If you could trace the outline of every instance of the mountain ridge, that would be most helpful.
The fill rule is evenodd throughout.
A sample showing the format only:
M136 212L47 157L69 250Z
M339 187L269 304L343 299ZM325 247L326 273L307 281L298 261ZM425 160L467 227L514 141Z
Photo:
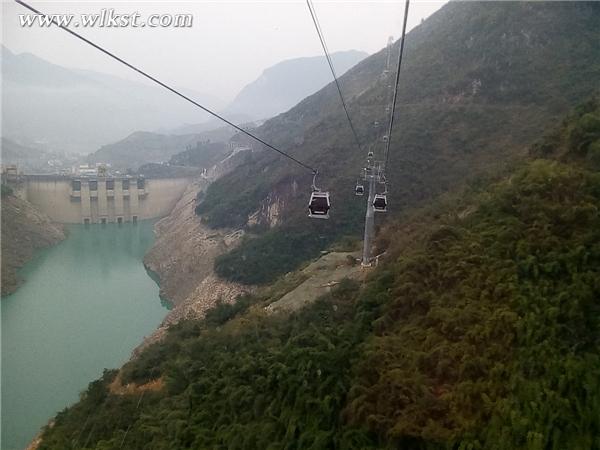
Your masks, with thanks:
M280 62L265 69L258 78L245 86L237 95L230 105L225 109L225 113L244 114L255 119L265 119L286 111L304 98L314 93L330 81L332 77L325 56L318 56L291 58ZM337 74L341 75L369 54L355 50L349 50L331 53L331 59Z
M2 51L3 123L3 135L16 141L43 143L48 149L81 153L91 152L107 142L114 141L137 130L149 130L174 127L201 119L208 116L156 86L94 71L67 68L50 62L31 54L14 54L4 46ZM207 103L216 104L220 103L213 96L192 92L193 97ZM189 94L192 90L182 89Z

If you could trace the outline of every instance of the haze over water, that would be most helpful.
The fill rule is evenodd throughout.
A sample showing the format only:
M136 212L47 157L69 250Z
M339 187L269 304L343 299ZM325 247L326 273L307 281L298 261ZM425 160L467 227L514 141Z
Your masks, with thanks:
M137 224L70 226L68 238L56 246L40 252L21 272L26 281L15 293L1 300L2 372L2 450L22 450L54 414L74 402L90 382L100 377L104 368L120 367L129 357L134 348L157 327L167 312L159 297L159 288L146 271L141 260L154 241L153 221L144 221Z

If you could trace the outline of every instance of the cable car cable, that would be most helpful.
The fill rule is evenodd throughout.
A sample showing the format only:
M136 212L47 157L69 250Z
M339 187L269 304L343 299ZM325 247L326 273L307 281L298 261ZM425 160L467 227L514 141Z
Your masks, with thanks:
M352 121L345 101L342 92L326 43L321 29L318 20L316 13L312 4L311 0L306 0L307 5L314 25L324 52L338 91L341 102L354 137L359 151L362 151L362 147L356 131Z
M394 121L395 108L397 99L397 95L400 72L404 49L408 14L409 10L410 0L406 0L405 5L405 9L400 47L398 59L395 83L393 96L391 113L387 136L385 162L384 167L384 171L386 171L388 165L391 139Z
M264 145L274 151L291 160L304 168L316 174L317 170L288 154L280 150L251 133L238 126L225 118L190 98L173 88L150 75L107 50L61 24L57 22L55 18L41 12L21 0L13 0L17 3L37 14L46 17L51 18L51 22L60 28L98 50L131 69L135 71L171 92L196 106L213 116Z

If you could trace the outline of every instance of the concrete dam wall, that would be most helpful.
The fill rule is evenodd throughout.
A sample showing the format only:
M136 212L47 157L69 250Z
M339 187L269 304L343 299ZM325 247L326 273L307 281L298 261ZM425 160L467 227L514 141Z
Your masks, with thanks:
M170 213L190 182L192 178L147 178L125 177L71 177L47 175L27 175L21 177L15 190L17 195L33 204L53 220L60 223L109 223L134 222L141 220L162 217Z

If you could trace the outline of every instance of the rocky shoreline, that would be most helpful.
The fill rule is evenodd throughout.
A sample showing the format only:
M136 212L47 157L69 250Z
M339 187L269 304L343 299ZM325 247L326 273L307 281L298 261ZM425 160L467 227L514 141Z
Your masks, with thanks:
M155 224L156 241L144 258L146 268L156 274L159 280L161 296L173 304L173 308L167 315L157 330L145 339L132 353L132 358L137 357L143 349L162 338L166 333L168 327L184 319L195 319L203 317L206 311L215 305L217 301L232 302L240 295L253 289L246 286L220 279L214 274L213 265L216 257L236 246L244 233L239 230L214 230L202 224L200 217L195 214L196 199L197 193L208 186L209 180L201 179L190 184L183 195L170 214Z
M37 250L54 245L65 239L66 235L65 229L62 225L52 222L50 218L36 209L28 202L10 194L2 197L1 206L1 294L4 296L16 291L23 280L19 278L18 270L26 264L34 255Z

